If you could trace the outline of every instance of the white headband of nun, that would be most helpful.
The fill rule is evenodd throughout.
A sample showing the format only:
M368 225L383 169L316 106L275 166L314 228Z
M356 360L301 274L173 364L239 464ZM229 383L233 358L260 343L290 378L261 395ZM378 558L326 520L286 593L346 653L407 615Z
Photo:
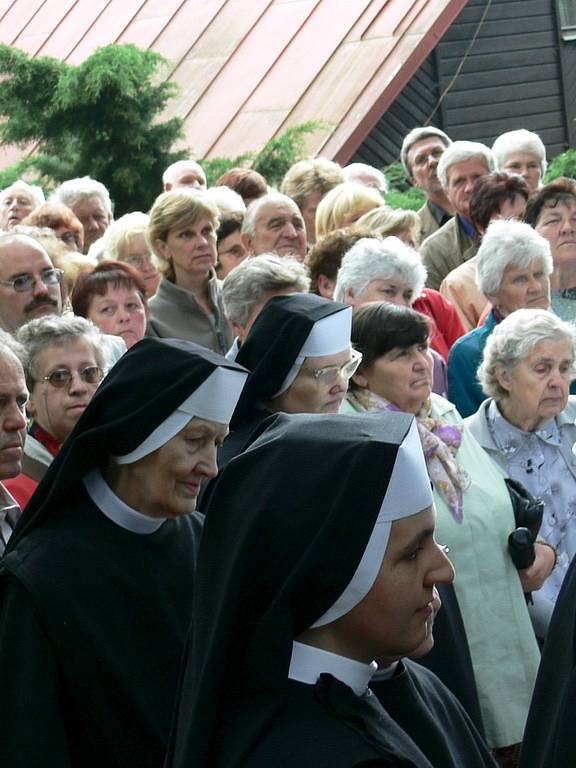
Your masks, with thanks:
M193 416L223 424L227 424L230 420L240 395L248 374L242 371L221 367L217 367L199 387L143 441L135 450L122 456L114 456L113 460L119 464L129 464L137 461L165 444L185 427Z
M352 318L352 307L346 307L315 322L308 336L280 388L273 397L277 397L289 388L298 374L306 357L316 357L337 354L347 349L350 345Z
M352 610L368 593L372 587L380 570L388 542L393 521L411 516L431 506L433 502L433 495L415 419L408 433L398 450L391 477L377 520L361 560L352 579L338 599L311 627L319 627L334 621Z

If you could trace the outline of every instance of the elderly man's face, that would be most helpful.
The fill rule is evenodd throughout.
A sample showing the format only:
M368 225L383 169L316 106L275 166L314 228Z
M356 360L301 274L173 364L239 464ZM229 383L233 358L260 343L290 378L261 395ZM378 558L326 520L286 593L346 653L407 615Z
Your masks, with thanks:
M27 237L23 237L0 245L0 327L11 333L30 320L43 315L52 314L61 314L62 308L61 287L59 283L46 284L45 280L53 277L54 268L47 254L40 244ZM19 292L14 287L1 283L29 275L35 280L29 289Z
M289 201L269 201L262 204L257 213L254 223L254 235L249 241L249 248L254 256L265 253L274 253L282 257L290 256L304 262L306 254L306 232L304 220L296 204Z
M458 214L469 220L469 205L474 183L477 179L489 172L485 159L481 156L474 156L465 161L454 163L447 168L447 177L448 185L445 191L450 202Z
M12 186L5 190L0 199L0 228L6 230L10 229L17 225L33 211L36 206L30 194L23 189L17 186Z
M172 183L166 185L166 190L177 188L184 188L186 187L194 189L205 190L207 186L207 182L205 174L201 166L196 163L192 163L186 168L182 170Z
M535 227L536 231L549 241L551 248L555 270L571 263L576 264L576 198L570 199L559 200L554 207L548 206L543 207Z
M12 353L3 349L0 355L0 480L16 477L21 471L21 464L26 431L25 405L29 397L21 364Z
M84 253L87 253L91 245L99 239L104 233L110 224L112 219L111 215L107 212L102 202L98 196L92 196L90 197L82 198L72 205L72 210L82 224L84 233Z
M539 188L541 180L541 166L538 157L532 153L528 152L513 152L508 155L506 160L503 165L502 170L523 176L529 187L531 192L535 191Z
M420 188L428 195L437 195L443 192L442 188L437 175L437 168L439 160L446 148L440 137L429 136L414 143L410 148L407 155L408 166L411 171L411 175L414 185Z

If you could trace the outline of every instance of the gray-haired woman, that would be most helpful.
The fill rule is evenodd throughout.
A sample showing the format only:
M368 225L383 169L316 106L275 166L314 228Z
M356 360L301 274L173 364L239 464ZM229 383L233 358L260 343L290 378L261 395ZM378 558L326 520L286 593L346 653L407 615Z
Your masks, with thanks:
M68 314L63 316L47 315L33 320L20 328L16 337L26 350L23 366L30 397L27 406L28 415L31 419L24 448L22 473L12 480L7 480L6 485L22 509L27 504L38 483L43 477L55 456L88 405L104 375L105 364L102 348L102 336L96 327L86 319Z
M575 339L573 328L548 311L521 309L511 314L498 325L487 342L478 375L487 398L474 415L465 420L468 428L493 459L507 475L517 480L546 503L540 537L550 545L550 561L556 560L555 567L543 586L534 596L533 620L538 634L543 635L566 571L576 551L576 468L572 448L576 440L576 397L569 395L570 380L574 377Z
M548 309L550 304L550 276L553 270L553 262L548 241L526 224L515 220L496 220L489 225L476 256L476 282L491 304L492 308L483 325L471 331L456 342L452 348L448 360L448 397L463 417L473 414L485 399L477 379L477 371L482 359L482 353L487 340L497 325L508 315L520 308L531 308Z

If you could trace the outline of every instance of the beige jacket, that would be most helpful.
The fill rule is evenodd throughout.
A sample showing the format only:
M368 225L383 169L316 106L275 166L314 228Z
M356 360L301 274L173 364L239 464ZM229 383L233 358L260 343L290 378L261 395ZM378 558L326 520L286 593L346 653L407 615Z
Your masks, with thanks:
M424 263L428 271L428 277L426 285L431 288L438 290L443 280L451 271L476 254L477 246L460 225L458 219L454 217L424 241L419 249Z

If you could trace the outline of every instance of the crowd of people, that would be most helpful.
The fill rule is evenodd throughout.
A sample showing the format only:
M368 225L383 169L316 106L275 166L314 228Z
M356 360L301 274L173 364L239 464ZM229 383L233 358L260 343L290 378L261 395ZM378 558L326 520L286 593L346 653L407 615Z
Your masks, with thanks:
M294 163L277 190L250 168L233 168L208 187L202 164L184 159L167 168L150 212L132 211L116 219L108 189L91 177L67 180L50 194L21 179L0 193L0 711L0 764L7 766L177 768L411 766L418 768L568 768L576 762L576 734L571 726L576 660L576 420L576 180L560 178L545 184L546 150L538 135L523 129L501 134L492 145L454 140L430 125L412 130L402 142L401 163L426 200L419 212L390 207L387 180L379 169L358 162L344 167L322 156Z

